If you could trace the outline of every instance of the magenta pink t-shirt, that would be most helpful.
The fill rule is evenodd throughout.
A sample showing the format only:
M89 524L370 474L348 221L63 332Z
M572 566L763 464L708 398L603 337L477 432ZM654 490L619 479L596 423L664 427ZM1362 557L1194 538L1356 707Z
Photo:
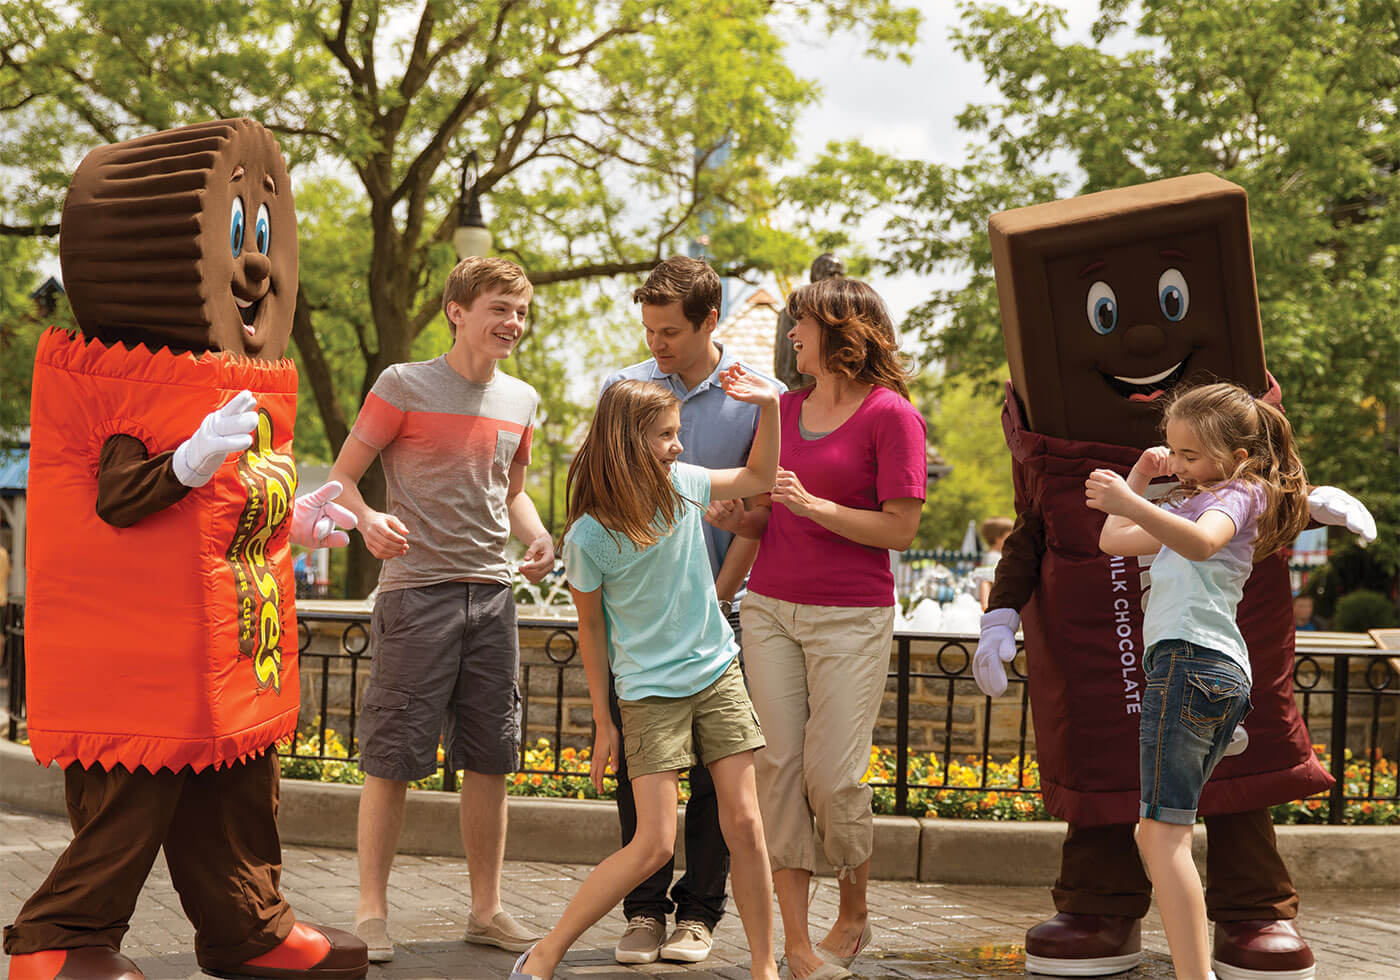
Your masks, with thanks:
M890 388L873 387L855 413L835 431L816 439L804 439L799 428L800 410L811 389L781 395L781 466L795 473L809 493L847 507L879 511L882 501L900 498L926 498L926 422L911 403ZM785 505L775 503L749 578L749 590L771 598L811 605L885 607L894 605L893 581L887 549L860 545L790 511Z

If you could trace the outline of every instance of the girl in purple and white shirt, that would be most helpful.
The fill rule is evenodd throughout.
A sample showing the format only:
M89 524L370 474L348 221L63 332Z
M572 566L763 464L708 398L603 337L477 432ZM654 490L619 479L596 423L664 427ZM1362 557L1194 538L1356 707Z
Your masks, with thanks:
M1177 976L1187 980L1211 978L1204 898L1189 846L1201 789L1226 750L1235 727L1248 711L1251 680L1248 653L1234 616L1256 556L1268 555L1295 538L1308 522L1308 489L1289 423L1281 412L1236 385L1221 383L1185 389L1167 405L1164 417L1165 446L1146 450L1125 479L1106 469L1095 470L1086 482L1086 504L1109 515L1100 534L1100 548L1109 555L1155 555L1143 626L1146 682L1140 729L1141 809L1137 840L1154 885ZM1158 476L1174 476L1181 484L1160 509L1143 496L1149 482Z

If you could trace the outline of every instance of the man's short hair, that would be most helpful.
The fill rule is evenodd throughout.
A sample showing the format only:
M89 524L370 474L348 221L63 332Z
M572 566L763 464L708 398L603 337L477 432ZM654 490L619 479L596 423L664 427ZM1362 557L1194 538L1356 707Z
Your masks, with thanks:
M497 257L472 256L461 260L448 275L444 289L442 306L445 315L449 303L454 302L466 309L470 308L478 296L487 291L501 291L513 296L522 296L528 301L532 298L533 288L522 267L509 260Z
M679 302L686 318L697 331L712 310L719 310L722 299L722 286L718 274L705 262L684 256L676 256L664 260L653 269L643 285L633 292L633 303L661 306Z

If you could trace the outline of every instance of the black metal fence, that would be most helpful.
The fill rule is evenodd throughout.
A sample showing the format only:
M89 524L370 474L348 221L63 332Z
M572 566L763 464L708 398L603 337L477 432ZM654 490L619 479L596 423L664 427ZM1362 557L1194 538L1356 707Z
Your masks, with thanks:
M1012 662L1007 696L991 700L978 691L970 673L976 637L933 634L898 634L896 640L886 699L893 702L892 724L894 763L893 781L871 783L892 790L894 813L909 813L911 792L952 789L1017 794L1039 793L1026 777L1033 751L1028 695L1022 655ZM1300 647L1294 667L1295 693L1315 743L1324 732L1335 784L1326 798L1329 823L1342 823L1348 805L1369 802L1400 804L1400 791L1378 792L1376 759L1400 762L1400 657L1360 646L1324 643ZM299 643L303 688L310 691L317 721L309 733L310 752L294 744L287 756L323 762L347 761L326 751L333 712L348 720L341 732L349 760L354 761L359 693L370 664L368 613L303 611L299 615ZM527 745L535 735L548 738L553 749L550 767L524 767L526 775L579 774L563 765L562 748L571 737L577 740L577 724L570 723L566 693L582 682L583 670L572 622L521 618L522 646L543 655L521 663L521 685ZM8 738L15 741L24 710L23 606L12 604L5 610L3 647L9 710ZM911 729L916 708L937 722L924 724L925 757L939 760L937 781L913 780ZM1015 765L1015 782L990 781L994 726ZM954 761L971 755L978 782L951 782ZM1368 760L1364 784L1347 787L1348 749L1352 757ZM446 770L442 777L443 789L456 789L455 773ZM969 716L973 752L967 752Z

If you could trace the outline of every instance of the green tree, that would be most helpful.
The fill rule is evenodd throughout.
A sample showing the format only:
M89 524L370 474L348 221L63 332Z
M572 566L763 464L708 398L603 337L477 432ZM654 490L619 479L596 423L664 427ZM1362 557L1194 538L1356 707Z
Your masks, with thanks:
M851 215L882 207L888 219L877 257L888 270L925 272L952 267L968 274L966 286L934 293L909 319L953 378L993 376L1005 358L985 226L990 213L1027 204L1201 171L1217 173L1247 189L1268 363L1280 383L1313 482L1339 484L1368 502L1383 526L1379 549L1394 574L1400 529L1400 99L1400 4L1370 0L1141 0L1104 0L1089 44L1066 40L1064 12L1048 4L965 3L953 40L963 55L981 66L1000 97L989 105L969 105L957 120L975 144L968 163L957 167L890 159L858 146L833 144L822 164L791 184L789 193L816 206L838 199Z
M969 521L978 523L991 516L1014 517L1010 454L1003 439L1000 417L1000 399L988 386L962 376L948 379L932 391L914 398L927 414L930 439L952 470L932 485L920 521L916 547L954 549L960 548Z
M902 53L914 39L919 16L889 0L719 0L484 0L470 4L436 0L173 0L124 5L102 0L5 0L0 8L0 172L21 175L5 185L4 231L55 232L59 201L78 157L91 146L200 119L248 114L278 133L296 171L353 174L354 194L317 199L302 208L318 231L339 219L353 256L314 256L324 243L308 240L293 334L304 383L331 452L346 439L352 412L384 366L410 358L415 342L435 319L443 274L450 266L459 165L470 148L482 161L470 189L489 196L501 252L522 262L539 287L643 271L708 228L713 260L727 270L803 266L811 251L802 239L773 230L767 218L779 202L769 172L792 152L791 125L816 92L784 59L783 29L803 19L865 33L873 54ZM366 590L374 572L362 553L352 563L352 591ZM383 486L369 483L366 497L381 503ZM309 274L348 277L312 281Z

